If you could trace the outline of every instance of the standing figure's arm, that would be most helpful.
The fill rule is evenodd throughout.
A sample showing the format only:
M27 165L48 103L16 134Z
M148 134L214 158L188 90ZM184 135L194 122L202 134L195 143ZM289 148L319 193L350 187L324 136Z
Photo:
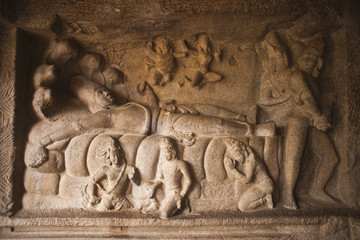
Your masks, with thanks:
M309 119L312 124L320 130L325 131L330 127L330 123L327 121L326 117L322 115L319 109L318 104L315 99L301 72L297 71L291 75L289 82L290 86L297 94L296 99L297 105L303 114Z
M313 116L313 117L322 115L321 114L318 105L309 87L306 82L302 73L298 71L292 73L290 78L289 80L289 84L294 93L297 105L302 107L308 114Z

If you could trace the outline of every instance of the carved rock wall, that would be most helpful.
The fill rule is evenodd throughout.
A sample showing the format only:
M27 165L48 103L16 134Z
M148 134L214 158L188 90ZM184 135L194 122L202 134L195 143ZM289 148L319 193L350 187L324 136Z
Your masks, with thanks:
M12 178L15 154L14 149L14 123L15 101L14 97L15 93L15 47L12 43L16 38L16 30L2 26L1 31L1 41L4 46L6 46L1 53L1 60L2 64L1 73L2 84L1 91L1 110L0 114L1 118L0 122L1 126L1 161L2 165L1 176L1 192L5 193L1 199L0 203L1 207L1 214L7 215L11 213L11 209L13 205L13 183Z
M359 55L359 4L355 1L198 1L44 1L1 2L1 25L0 154L0 190L1 236L23 237L16 229L40 224L39 232L48 227L83 226L83 233L96 224L129 227L113 233L106 231L99 235L90 232L88 236L146 236L139 233L151 232L152 236L165 236L150 230L151 226L162 231L166 223L175 228L183 227L184 235L174 237L197 237L204 228L210 237L223 236L219 228L227 227L231 236L245 237L259 224L264 224L263 235L255 231L256 236L270 237L356 239L360 191L358 185L359 163ZM290 217L290 223L301 227L287 226L292 231L281 230L276 222L283 217ZM26 220L29 216L45 217L50 222ZM67 217L72 220L70 225L60 222ZM190 222L196 222L197 230L190 229ZM136 235L136 227L146 227ZM234 230L244 223L244 229ZM97 223L93 216L101 216Z

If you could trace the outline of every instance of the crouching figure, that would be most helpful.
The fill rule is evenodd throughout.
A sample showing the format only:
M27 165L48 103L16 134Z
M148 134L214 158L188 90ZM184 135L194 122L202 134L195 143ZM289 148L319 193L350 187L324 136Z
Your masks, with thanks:
M227 147L224 158L224 163L227 174L229 178L240 182L240 185L245 187L245 189L240 197L238 204L238 209L245 212L254 210L260 206L264 205L268 208L273 208L272 193L274 189L273 181L271 179L268 174L264 163L254 152L250 147L239 141L231 138L230 138L225 141Z

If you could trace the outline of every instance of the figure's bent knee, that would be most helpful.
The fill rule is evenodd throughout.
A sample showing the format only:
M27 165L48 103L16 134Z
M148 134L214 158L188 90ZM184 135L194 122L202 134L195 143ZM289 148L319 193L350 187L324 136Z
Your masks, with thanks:
M257 186L265 195L268 194L272 194L272 193L274 190L275 189L273 181L270 179L269 179L265 181L259 186Z

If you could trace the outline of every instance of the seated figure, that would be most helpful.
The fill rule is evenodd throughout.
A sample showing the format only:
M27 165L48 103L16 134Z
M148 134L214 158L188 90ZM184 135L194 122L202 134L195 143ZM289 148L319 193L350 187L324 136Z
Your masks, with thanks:
M188 167L184 161L177 158L176 146L174 142L171 138L165 137L160 141L160 156L164 156L159 161L155 183L151 189L155 191L157 185L162 184L164 190L165 196L160 205L160 217L165 219L173 216L176 212L182 208L182 201L187 193L190 187L191 183L191 179ZM149 194L150 197L153 197L153 194Z
M125 205L129 205L129 203L125 197L126 190L130 181L136 184L139 184L136 172L136 168L126 163L126 160L118 142L109 136L106 149L97 149L97 157L101 157L105 156L109 163L99 168L91 178L90 182L86 186L83 192L82 203L87 208L94 208L101 211L108 210L120 210ZM102 181L105 180L105 183Z
M241 183L246 186L244 193L242 194L238 203L238 209L245 212L253 210L264 204L268 208L273 208L272 193L274 188L273 183L267 172L265 165L249 146L247 146L243 143L234 139L229 138L226 141L227 148L225 153L224 162L225 168L227 173L230 178Z

